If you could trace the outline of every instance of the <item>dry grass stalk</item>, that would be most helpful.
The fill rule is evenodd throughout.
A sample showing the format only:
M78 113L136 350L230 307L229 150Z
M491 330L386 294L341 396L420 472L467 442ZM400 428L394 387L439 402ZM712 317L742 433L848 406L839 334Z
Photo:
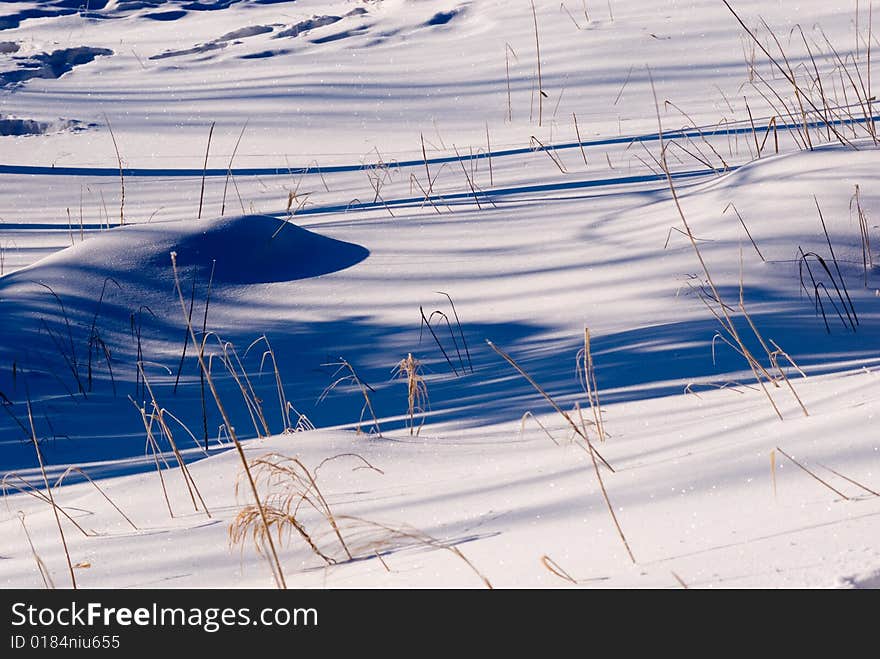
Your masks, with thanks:
M421 323L420 324L420 336L419 340L421 343L421 330L423 326L427 327L433 338L451 369L456 376L460 375L450 358L442 343L431 325L431 321L435 315L438 315L446 320L447 325L455 347L458 353L459 363L462 364L461 355L458 349L458 345L447 316L442 312L437 310L433 311L429 317L426 317L422 306L420 306Z
M559 413L569 424L577 435L581 436L585 441L589 442L585 429L583 430L574 422L569 414L563 410L549 394L507 353L491 341L487 340L487 344L500 356L506 361L539 393L547 400L557 413ZM591 455L594 454L614 474L614 469L595 449L591 449Z
M487 148L487 153L488 165L490 177L490 187L494 187L494 177L492 163L492 152L490 139L489 134L488 121L485 125L486 130Z
M255 392L245 369L232 343L217 338L220 348L219 359L238 387L253 425L257 437L269 436L270 432L262 408L261 401Z
M668 186L676 209L703 271L714 300L718 305L718 312L711 310L721 324L724 331L728 334L740 353L746 360L777 416L782 419L782 415L773 398L767 389L761 375L761 371L766 372L744 343L734 323L728 306L724 304L706 263L680 202L666 159L666 147L664 142L662 122L660 116L659 106L652 77L648 71L654 96L660 148L660 162L666 177ZM772 381L768 373L767 378Z
M743 219L733 202L729 202L722 213L725 214L728 210L732 208L745 232L756 252L763 262L767 262L765 258L758 247Z
M772 109L774 113L782 118L786 118L790 120L795 118L794 112L782 97L776 90L766 79L766 78L755 69L754 74L758 80L772 95L775 100L775 102L765 93L763 89L753 82L750 84L756 92L757 91ZM793 121L787 125L787 131L800 149L808 149L806 139L803 133L803 129L799 122ZM746 142L749 147L751 153L751 146Z
M73 235L73 228L70 211L69 207L66 207L66 211L68 222L68 231L71 245L72 247L75 243Z
M136 342L136 363L143 360L142 338L143 320L143 312L146 311L155 318L156 316L149 307L145 305L141 305L137 311L130 314L130 329L132 340ZM145 394L140 378L140 369L135 368L136 380L135 385L135 396L139 398L144 398Z
M804 252L799 245L799 274L802 288L814 298L816 313L821 313L827 333L831 332L820 294L820 289L825 292L826 299L830 302L833 308L844 327L857 331L836 280L825 260L815 252ZM843 314L831 296L825 283L814 276L809 261L811 256L824 270L833 286L847 318L844 319ZM805 267L812 286L812 293L807 287L802 274Z
M539 112L538 117L538 125L542 127L543 107L543 98L548 96L543 90L541 67L540 43L537 17L534 0L530 0L533 16L535 37L536 49L537 75L538 107Z
M580 380L588 399L593 416L595 425L601 442L605 442L606 436L599 397L594 365L591 353L589 328L585 328L584 335L584 348L579 351L576 357L576 369Z
M807 97L806 93L796 84L796 75L793 70L788 58L776 34L762 17L761 23L767 31L775 43L781 55L789 75L785 77L792 83L794 94L800 113L800 120L807 143L807 147L811 150L814 148L809 128L810 128L806 110L803 103L804 99L808 100L808 104L813 102ZM813 104L812 107L818 115L821 111Z
M103 189L99 191L103 210L103 216L105 220L106 227L109 231L110 225L109 213L103 193ZM100 212L99 214L99 223L100 221Z
M296 411L289 401L286 395L283 384L275 353L267 336L263 334L258 339L251 343L245 352L245 357L252 348L260 343L264 344L266 348L261 356L260 369L262 375L263 368L267 360L271 360L282 419L283 428L283 432L287 432L294 428L289 415L290 410ZM297 411L299 417L298 422L303 418Z
M382 185L389 181L393 180L392 171L388 164L384 162L377 148L376 150L377 162L372 165L363 168L374 193L373 205L381 201L385 209L392 218L394 214L381 194Z
M84 241L84 230L83 207L83 187L81 184L80 191L79 218L80 232L80 242Z
M441 291L436 291L436 293L445 296L448 300L456 322L458 333L465 351L468 363L468 368L472 374L474 371L468 346L456 308L452 299L448 293ZM457 342L456 344L456 349L458 349ZM461 357L459 353L459 359Z
M712 387L716 389L730 391L737 393L741 395L744 393L737 388L745 386L745 387L750 389L757 390L756 388L745 385L735 381L728 381L726 382L702 382L698 383L692 382L687 385L684 389L684 393L687 395L693 395L699 398L703 398L694 390L694 386Z
M577 21L565 5L564 3L561 3L561 9L567 14L570 19L574 24L577 30L579 31L584 29Z
M862 124L868 135L872 137L875 145L878 143L871 105L873 101L870 97L857 62L853 61L855 71L858 82L854 79L846 62L851 57L849 56L844 60L821 28L820 29L824 40L838 63L838 70L845 74L856 97L857 104L862 112ZM843 88L846 92L846 84L841 80ZM845 105L849 106L848 97ZM868 70L870 74L870 61Z
M775 154L779 154L779 145L777 129L777 117L773 116L768 124L765 134L764 138L761 145L761 151L763 151L770 133L771 128L772 128L774 139L774 150Z
M810 415L790 380L784 369L778 364L778 358L780 355L785 356L788 360L799 372L803 377L807 377L802 370L800 370L790 356L771 340L775 350L771 351L747 310L744 300L744 291L742 266L742 249L740 249L740 277L739 300L739 307L750 328L762 347L765 351L772 366L784 382L799 405L805 417ZM779 386L777 379L771 376L771 381L775 386Z
M631 77L632 73L634 69L634 65L631 65L626 76L622 85L614 101L613 105L616 106L620 100L621 96L629 81Z
M506 42L505 45L505 64L506 74L507 96L507 107L508 105L507 121L512 123L512 102L511 95L510 72L510 66L509 55L512 54L518 63L518 58L515 51L510 44Z
M414 542L418 546L448 551L465 563L472 572L477 575L485 586L489 589L493 589L491 582L456 545L438 539L420 530L408 526L400 527L395 527L385 524L351 516L341 516L338 518L353 522L365 527L382 531L385 538L380 539L370 538L367 543L370 555L375 554L377 546L390 545L395 541L405 540Z
M286 589L286 582L270 531L270 525L265 511L261 503L258 491L250 471L249 465L242 445L238 439L233 426L220 397L204 359L203 352L198 353L199 365L222 417L228 433L234 444L247 477L260 519L267 535L267 541L270 551L270 565L276 584L279 588ZM176 289L184 318L187 318L186 306L179 278L175 251L170 253ZM192 324L188 323L192 341L196 344L196 339Z
M426 151L424 137L420 132L421 147L426 174L427 184L427 190L424 192L425 196L425 202L430 200L433 187L433 181L431 177Z
M88 391L92 391L92 361L93 351L96 352L98 347L102 348L103 353L105 357L113 386L114 397L116 393L115 382L111 365L109 349L101 338L97 325L98 318L102 307L108 283L114 284L120 292L122 289L118 282L111 277L106 277L103 283L102 288L89 331L87 374Z
M729 170L729 165L723 157L705 136L703 131L700 127L689 114L685 112L674 103L668 99L664 101L664 107L672 107L690 122L690 128L696 131L704 145L708 147L721 163L724 170ZM717 171L715 167L709 162L709 158L705 156L699 146L692 140L690 136L685 135L686 138L701 155L709 168Z
M384 471L376 467L361 455L356 453L347 452L334 455L323 459L315 468L312 472L316 480L319 471L326 465L337 460L348 458L354 458L360 463L351 469L352 472L366 469L377 473L384 476Z
M858 487L866 492L875 496L880 497L880 493L845 475L823 464L819 463L819 466L829 471L844 480Z
M73 589L77 589L77 585L72 563L67 543L60 520L59 513L59 509L55 502L53 493L49 483L42 455L39 446L34 424L30 399L28 396L27 405L27 410L31 433L31 437L39 465L47 496L51 505L68 566L71 583Z
M273 239L277 237L285 227L291 224L296 213L303 209L308 202L308 199L311 193L305 193L302 195L298 194L299 182L294 190L289 191L286 206L286 217L280 220L280 224L271 237ZM293 204L296 200L298 206L294 207ZM303 198L300 200L300 195Z
M684 589L689 589L688 585L686 583L675 571L671 571L672 576L673 576L680 586Z
M173 393L176 394L185 359L189 341L189 331L184 331L184 342L173 389ZM194 269L191 293L191 297L189 306L188 321L190 324L192 321L192 316L194 307L196 286L196 272Z
M756 157L759 158L761 157L761 152L760 147L758 141L757 133L752 113L749 105L747 101L746 97L743 97L744 103L745 103L749 118L749 120L756 149Z
M330 392L341 385L350 384L356 387L360 392L364 399L357 430L361 433L361 426L368 411L373 422L371 428L375 430L377 437L382 438L381 429L370 398L370 392L376 393L374 389L361 380L354 368L348 361L341 357L338 362L327 364L321 366L337 366L336 371L330 376L333 380L325 389L319 397L317 403L322 402Z
M469 187L478 209L482 209L477 192L475 184L464 165L464 160L460 154L456 146L453 143L453 149L456 155L456 158L460 165Z
M381 553L377 549L374 552L375 557L379 560L381 564L387 573L391 573L391 569L382 557Z
M852 212L854 203L856 208L860 233L865 287L868 287L868 271L874 267L873 258L869 232L869 223L867 215L861 204L860 186L856 183L855 188L855 192L850 202L850 212Z
M159 404L143 367L145 363L139 361L138 366L141 371L141 377L152 404L154 418L158 423L160 431L168 441L179 467L195 510L198 511L200 505L208 518L212 517L196 484L177 445L172 432L165 419L165 411Z
M604 484L604 481L601 475L596 458L598 454L594 448L588 436L585 419L579 406L577 406L580 419L583 430L582 435L585 441L594 469L601 492L617 532L622 541L627 553L633 564L637 562L620 524Z
M584 148L582 139L579 130L577 118L574 112L572 114L579 148L586 168L587 165L588 167L588 163Z
M75 355L72 356L67 353L62 341L51 329L45 319L46 318L40 318L43 329L52 340L59 353L73 375L79 389L79 393L85 398L87 397L86 393L79 376L78 365L75 359ZM73 393L56 374L53 374L56 379L61 382L68 394L73 398Z
M208 453L201 445L187 425L178 417L172 413L167 408L163 408L163 414L167 416L180 426L192 440L196 448L200 449L203 455L207 457Z
M201 185L199 201L199 205L197 219L201 219L203 205L205 186L206 176L210 147L215 125L213 121L209 130L209 134L206 148Z
M525 430L525 426L527 419L531 418L541 429L556 446L560 446L559 442L555 439L549 431L531 411L526 411L523 415L521 419L520 432L520 436L522 436Z
M773 65L792 86L800 111L801 119L807 146L811 151L813 147L808 128L809 124L803 102L805 101L816 115L820 118L830 132L843 144L854 148L853 144L842 135L811 98L803 89L796 78L793 70L778 39L766 22L762 22L767 31L775 42L782 56L785 66L780 63L769 51L757 36L753 30L746 25L727 0L722 0L740 25ZM866 111L866 117L870 114Z
M8 509L9 505L7 498L10 489L29 495L55 508L62 515L85 537L94 536L94 532L90 533L83 528L66 510L51 499L32 484L16 472L8 472L0 482L0 490L1 490Z
M826 125L826 139L830 140L830 131L828 127L831 121L831 113L822 81L822 78L812 51L804 33L800 25L796 25L794 29L799 31L811 62L815 76L815 83L818 87L819 95L823 102L822 112Z
M859 325L859 320L853 304L848 292L847 286L840 269L827 228L821 208L815 195L814 200L829 250L837 274L846 299L846 303L851 311L855 324L852 329L855 329L855 325Z
M634 139L627 145L626 152L635 144L638 144L655 164L656 164L658 169L655 169L640 157L636 155L635 158L641 162L646 167L651 170L652 173L656 175L660 175L659 169L662 167L656 157L646 146L643 141Z
M422 336L422 327L427 326L437 344L451 368L456 375L460 375L459 372L452 363L446 351L433 329L431 324L435 316L439 316L446 324L458 361L462 374L468 371L474 372L467 342L462 329L461 323L451 298L447 293L437 292L446 296L450 303L455 319L458 330L458 335L460 338L467 357L468 364L465 366L464 359L462 355L458 340L447 315L444 311L436 310L432 311L428 317L425 317L423 307L420 307L421 320L419 342L421 342Z
M720 174L722 169L714 167L708 158L697 149L696 148L697 154L685 147L675 140L671 140L667 143L669 147L675 146L681 151L698 162L709 170L716 174ZM640 142L640 146L650 153L644 143ZM652 170L654 174L663 175L659 172L655 172ZM681 163L681 159L676 157L676 159Z
M551 573L560 578L572 584L578 584L577 580L573 577L555 561L547 555L543 555L540 560L542 565Z
M829 484L791 456L777 446L776 449L781 454L806 473L823 485L841 497L845 500L850 500L850 498Z
M288 417L291 411L296 415L296 423L291 427L289 427L282 432L286 433L292 433L309 431L317 429L316 427L304 413L300 413L290 402L287 403Z
M145 430L147 441L147 445L151 452L157 472L167 509L171 518L175 516L172 508L162 472L162 468L159 461L160 451L152 430L153 424L155 418L152 412L148 418L145 408L129 396L129 400L140 413Z
M80 373L79 368L79 363L76 352L73 337L71 323L64 304L60 297L50 285L40 282L33 282L46 289L53 297L60 308L65 325L67 337L67 346L62 346L63 340L52 332L43 318L43 325L55 344L61 355L71 372L76 382L80 394L85 398L87 397Z
M867 89L866 95L868 98L868 109L870 128L875 144L877 144L877 134L872 104L876 101L872 91L872 62L871 55L872 51L873 29L873 2L869 6L869 22L867 44L867 63L866 67Z
M545 152L561 172L566 175L567 171L560 158L553 147L548 147L535 136L533 134L530 138L529 148L534 151L538 151L539 150Z
M44 585L45 589L50 590L56 589L50 573L46 565L37 553L25 523L25 513L19 510L18 515L20 523L29 545L32 554Z
M318 175L320 179L325 192L329 193L330 191L329 187L323 174L323 171L317 160L318 159L314 159L309 162L303 172L302 176L309 174L312 169L312 165L314 165L314 170Z
M135 531L139 529L132 521L93 479L83 470L76 466L70 466L62 473L56 481L53 487L57 489L65 478L71 473L77 473L87 480L120 515Z
M107 124L111 137L116 155L119 171L121 189L120 204L120 227L125 224L124 210L125 200L125 183L122 159L120 153L113 129L108 117L104 114L105 121ZM108 225L109 223L109 215L108 217Z
M246 129L249 122L249 118L243 125L240 133L236 142L228 163L221 205L221 217L225 214L227 192L229 180L232 176L232 170L233 162ZM244 206L239 194L239 200L241 204L242 214L245 214Z
M771 339L770 343L775 349L771 354L771 360L773 363L775 368L779 369L778 361L778 357L781 356L785 358L801 377L806 378L806 374L791 357L790 355L783 350Z
M201 332L202 340L199 346L199 351L200 363L204 362L204 350L207 337L207 321L213 285L213 281L216 265L216 259L212 259L212 266L207 288L202 328ZM200 380L200 397L202 410L202 414L204 438L204 447L207 452L208 448L208 437L207 414L206 396L205 387L205 373L199 368Z
M414 187L417 187L423 195L421 206L423 207L425 203L429 203L433 209L438 214L442 214L440 210L423 186L414 173L410 172L410 194L413 194Z
M421 205L423 207L425 203L429 203L438 214L442 213L435 203L435 199L442 202L450 213L454 212L452 208L439 193L433 193L434 186L440 175L449 163L442 163L432 178L428 168L426 154L423 139L422 144L422 151L425 164L426 172L428 176L428 186L427 191L422 185L414 173L411 173L411 184L413 183L419 188L423 195L423 199ZM360 201L356 199L352 201Z
M0 403L5 411L16 424L22 432L22 437L28 439L30 434L29 430L18 416L13 411L13 402L0 390ZM13 374L13 380L16 380L17 367L16 362L13 362L12 370Z

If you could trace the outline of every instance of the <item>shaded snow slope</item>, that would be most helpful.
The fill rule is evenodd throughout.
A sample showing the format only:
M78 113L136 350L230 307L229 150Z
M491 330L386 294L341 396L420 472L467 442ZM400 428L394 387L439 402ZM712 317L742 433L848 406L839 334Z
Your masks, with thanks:
M183 292L197 322L203 316L211 264L216 261L207 329L242 349L265 332L273 342L290 400L317 425L356 423L361 407L355 391L336 391L318 405L339 356L349 360L372 389L378 416L393 418L401 415L400 385L389 378L396 362L411 351L430 369L431 420L466 427L517 418L534 403L528 385L512 373L484 343L487 338L510 350L553 394L572 402L579 392L572 365L585 325L591 328L598 376L607 403L679 394L753 379L746 362L719 337L720 325L695 293L706 281L666 190L645 186L609 196L602 191L549 197L525 193L492 207L465 209L439 216L426 208L389 216L376 210L320 219L308 226L321 235L268 216L142 224L98 233L72 247L0 279L0 300L5 318L1 391L18 393L19 405L11 408L21 417L22 372L56 412L68 409L73 418L63 426L71 439L48 449L53 462L70 462L81 445L90 460L137 454L142 444L121 439L136 436L139 419L128 406L113 402L137 391L136 360L147 360L164 403L192 427L203 426L194 388L165 399L177 376L185 327L170 268L170 251L178 252ZM848 209L856 185L870 180L879 152L832 149L763 160L713 181L679 187L682 203L718 291L729 306L738 307L740 294L764 341L776 341L808 375L875 366L874 335L878 320L877 271L862 268L859 227ZM832 261L812 196L816 166L832 166L818 193L840 272L830 278L812 259L824 320L797 249ZM92 405L119 418L116 442L96 446L78 412ZM454 326L432 317L440 346L420 324L420 305L427 316L437 309L447 314ZM859 324L852 331L834 286L844 284ZM763 348L740 313L735 322L750 349L760 356ZM89 345L94 325L112 356L113 381L104 357ZM800 414L794 399L781 390L773 393L786 418ZM90 353L94 384L88 401L78 391ZM878 200L866 187L859 200L869 217L879 214ZM26 445L10 453L10 466L26 466L30 459ZM181 376L190 384L198 371L191 351ZM459 334L447 299L435 291L452 294L462 326ZM759 251L752 245L729 203L734 202ZM259 354L244 360L252 374L260 371ZM57 431L43 420L39 432L52 437ZM208 424L215 435L219 417L212 409ZM242 416L237 423L241 433L252 434ZM225 381L226 396L236 393L235 382ZM266 397L273 382L259 378ZM79 376L70 367L75 353Z

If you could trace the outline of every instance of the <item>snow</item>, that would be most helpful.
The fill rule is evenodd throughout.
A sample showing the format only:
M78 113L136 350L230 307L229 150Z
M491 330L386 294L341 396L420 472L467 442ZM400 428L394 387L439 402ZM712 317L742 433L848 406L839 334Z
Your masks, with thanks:
M880 283L876 266L864 268L861 208L870 240L877 245L879 153L862 125L834 124L854 146L836 144L821 122L811 127L816 149L797 148L797 116L778 119L779 154L767 125L775 112L748 82L748 40L722 2L612 3L609 8L537 2L544 98L539 126L532 9L489 0L467 2L242 2L200 3L95 3L86 14L55 4L0 8L0 79L18 81L0 93L0 117L43 129L4 135L0 180L0 391L8 402L0 426L0 472L18 474L42 489L27 418L28 399L50 480L78 464L135 523L133 529L92 485L71 474L53 494L89 536L63 521L80 587L274 586L269 566L252 544L229 546L229 524L251 499L210 391L203 420L201 381L193 342L181 363L189 303L199 335L208 298L206 349L221 398L250 459L271 453L295 456L313 473L356 559L349 561L327 521L307 509L300 519L335 565L327 565L296 535L279 547L287 582L294 587L485 587L552 587L574 585L541 564L544 556L585 587L843 587L877 587L880 480L874 413L880 394ZM8 488L0 513L0 584L33 589L43 585L17 512L57 586L70 583L52 512L43 501ZM588 326L607 439L586 431L615 472L603 469L604 484L637 563L632 564L611 520L587 450L566 421L486 343L505 349L567 412L578 402L593 420L575 366ZM771 370L765 345L776 345L785 381L763 391L709 309L711 288L657 163L660 144L652 80L659 103L671 177L703 261L749 350ZM818 2L734 5L752 26L760 13L779 35L789 35L794 22L821 27L843 53L855 53L854 15ZM169 466L162 474L174 516L169 515L139 410L152 407L137 366L139 358L158 405L184 423L168 422L209 511L195 510L167 440L155 431ZM407 387L392 371L410 353L422 362L430 404L417 437L407 429ZM249 375L269 429L260 425L222 360L232 344ZM376 434L361 391L349 381L325 392L343 358L366 384L382 435ZM101 54L88 62L69 57L57 78L32 65L60 52ZM786 37L785 46L800 75L812 65L801 41ZM282 406L263 335L275 353L291 421ZM783 91L785 80L757 53L758 71ZM287 433L302 413L319 429ZM124 203L113 139L123 160ZM420 322L422 309L444 350ZM700 151L710 168L679 148ZM754 144L768 135L759 159Z

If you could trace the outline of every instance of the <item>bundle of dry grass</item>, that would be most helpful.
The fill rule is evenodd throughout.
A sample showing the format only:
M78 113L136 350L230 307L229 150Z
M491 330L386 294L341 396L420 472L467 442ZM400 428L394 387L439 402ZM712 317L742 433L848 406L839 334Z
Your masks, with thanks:
M400 361L393 372L393 376L400 380L404 380L407 384L408 420L409 434L418 436L425 421L426 409L429 403L427 387L423 374L423 368L421 362L408 353L406 358ZM421 421L416 429L415 420L415 415L421 415Z
M259 553L264 555L273 532L279 544L287 542L294 533L303 540L313 552L329 565L337 564L338 560L320 539L323 531L330 531L344 554L344 559L351 560L353 556L343 536L335 515L317 483L317 471L328 461L342 456L335 456L324 461L312 471L298 458L271 452L249 462L249 473L261 494L260 503L245 505L238 513L229 528L229 539L231 545L243 545L249 538ZM356 455L367 467L376 470L364 459ZM237 495L241 482L236 482Z

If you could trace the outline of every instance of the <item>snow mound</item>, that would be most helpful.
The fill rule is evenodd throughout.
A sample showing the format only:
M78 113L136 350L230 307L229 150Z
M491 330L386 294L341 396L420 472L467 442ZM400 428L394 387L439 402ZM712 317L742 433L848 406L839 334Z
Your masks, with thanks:
M201 2L189 0L120 0L113 2L106 0L43 0L40 7L27 7L0 17L0 30L15 29L20 27L25 21L42 18L54 19L78 14L82 17L95 20L123 18L131 15L156 20L173 21L185 17L191 12L212 12L226 9L239 4L266 5L293 3L295 0L214 0L210 2Z
M208 52L214 50L218 50L226 48L231 42L240 43L239 40L272 32L274 28L268 25L261 25L259 26L251 26L234 30L210 41L185 49L169 50L150 57L151 60L159 60L173 57L177 57ZM147 17L153 18L159 20L156 15L147 15Z
M57 79L79 66L90 63L98 57L112 55L113 51L109 49L82 46L55 50L50 53L39 53L26 58L15 58L16 68L0 73L0 86L8 87L34 78L47 79Z
M42 121L4 116L0 113L0 136L14 136L41 135L68 130L75 131L83 130L94 126L94 124L86 124L80 121L74 120L59 119L55 121Z
M87 296L96 291L88 290L87 281L100 282L111 276L121 282L135 278L148 286L153 282L172 279L170 252L177 252L179 265L185 269L198 268L205 279L216 261L215 284L242 285L286 281L314 277L350 267L366 258L368 251L360 246L328 238L273 217L257 215L245 215L211 220L162 222L124 226L108 230L0 279L0 293L5 299L9 291L28 281L37 280L50 285L56 281L64 291L64 282L74 281L78 290L69 292Z
M353 266L368 256L366 248L325 237L269 216L238 216L211 220L165 222L127 226L104 231L21 270L0 278L0 311L7 320L0 331L2 344L10 362L30 363L42 356L49 365L60 357L53 336L70 334L75 345L86 345L97 307L105 341L117 357L131 350L129 331L132 316L148 315L156 324L161 341L172 341L168 327L174 327L174 337L182 323L174 282L170 253L176 252L182 286L186 290L197 281L200 291L206 286L213 270L213 296L217 304L236 298L240 287L316 277Z
M876 570L854 577L848 578L844 580L845 583L855 589L880 589L880 570Z

